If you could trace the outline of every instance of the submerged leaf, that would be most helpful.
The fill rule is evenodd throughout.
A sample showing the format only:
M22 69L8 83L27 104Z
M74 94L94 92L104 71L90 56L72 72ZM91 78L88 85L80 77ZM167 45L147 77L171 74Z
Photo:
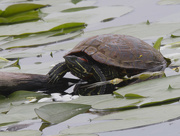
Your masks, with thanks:
M64 121L77 115L81 113L83 113L90 109L92 107L89 105L80 104L64 103L58 103L54 104L51 104L43 106L38 109L35 109L36 114L43 120L50 123L59 123Z

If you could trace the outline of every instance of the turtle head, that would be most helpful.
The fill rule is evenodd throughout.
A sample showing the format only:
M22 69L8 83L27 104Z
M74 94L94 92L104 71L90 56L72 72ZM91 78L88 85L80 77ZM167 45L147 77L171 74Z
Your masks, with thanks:
M72 74L82 79L85 79L89 77L90 76L92 76L91 69L92 71L92 67L87 58L83 56L81 57L80 57L73 55L68 55L64 57L66 64Z

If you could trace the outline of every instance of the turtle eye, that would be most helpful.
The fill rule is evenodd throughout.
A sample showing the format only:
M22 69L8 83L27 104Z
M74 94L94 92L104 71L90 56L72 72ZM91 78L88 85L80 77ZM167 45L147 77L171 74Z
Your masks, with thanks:
M78 58L81 59L83 61L88 62L88 60L84 58Z

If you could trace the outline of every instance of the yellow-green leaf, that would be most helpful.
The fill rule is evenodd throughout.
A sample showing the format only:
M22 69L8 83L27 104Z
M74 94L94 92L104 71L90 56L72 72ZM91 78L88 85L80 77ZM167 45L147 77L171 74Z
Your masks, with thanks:
M19 4L16 4L8 6L5 10L5 11L2 12L1 16L3 17L7 17L20 13L36 9L41 8L47 6L47 5L36 4L30 3L23 3Z
M50 31L55 31L63 29L67 29L79 27L83 26L87 26L86 25L85 23L74 22L70 22L72 23L66 23L55 27L49 30Z
M160 50L161 42L163 39L163 37L159 37L161 38L158 38L153 47L157 50L159 51Z
M145 96L142 96L138 94L128 93L127 95L126 93L124 97L127 99L133 99L146 98Z
M0 60L5 61L10 61L6 59L7 58L0 57Z
M72 8L61 11L62 12L75 12L85 10L97 8L97 6L88 6L86 7L82 7Z

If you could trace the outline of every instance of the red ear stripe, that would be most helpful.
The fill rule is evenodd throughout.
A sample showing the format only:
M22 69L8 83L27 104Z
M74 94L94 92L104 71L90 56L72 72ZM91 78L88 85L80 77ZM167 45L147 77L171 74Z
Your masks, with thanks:
M80 58L82 57L78 58L86 62L88 62L88 60L84 58Z

